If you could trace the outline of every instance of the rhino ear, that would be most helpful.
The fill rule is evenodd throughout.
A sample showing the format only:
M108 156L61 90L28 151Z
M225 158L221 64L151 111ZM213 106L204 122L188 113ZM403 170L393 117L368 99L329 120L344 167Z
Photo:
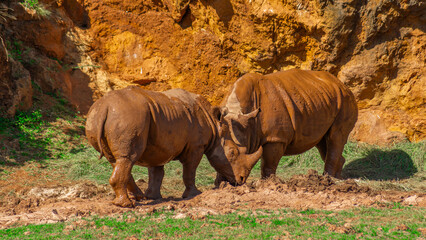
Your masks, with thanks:
M221 108L216 106L212 108L212 114L214 118L214 119L219 121L221 117Z
M225 107L219 107L215 106L214 108L213 106L212 112L215 119L219 121L222 121L224 116L226 116L228 112L228 109Z
M258 108L257 109L249 113L242 115L248 119L251 119L257 117L259 113L261 110L262 109Z
M221 116L224 117L229 113L229 111L227 107L221 107Z

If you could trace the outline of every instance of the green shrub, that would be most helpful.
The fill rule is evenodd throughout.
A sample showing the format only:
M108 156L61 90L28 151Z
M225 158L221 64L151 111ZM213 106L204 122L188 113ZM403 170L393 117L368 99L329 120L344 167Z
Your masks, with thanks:
M24 0L24 1L20 3L26 8L34 10L37 14L38 16L45 17L49 16L52 13L44 7L43 4L39 3L39 1L37 0Z

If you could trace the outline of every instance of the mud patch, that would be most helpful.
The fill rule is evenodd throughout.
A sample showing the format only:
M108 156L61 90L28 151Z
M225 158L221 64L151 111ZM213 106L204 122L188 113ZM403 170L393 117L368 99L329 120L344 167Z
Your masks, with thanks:
M28 192L27 196L36 198L44 200L52 198L60 200L76 198L86 199L91 198L97 195L111 194L110 189L106 186L99 186L92 183L83 183L73 186L69 187L65 187L47 188L37 187L32 189Z
M129 211L133 211L143 214L151 214L158 211L173 211L175 214L174 218L180 218L189 217L193 219L201 219L209 215L226 214L239 210L273 209L290 208L301 210L311 209L334 210L340 210L363 206L368 207L392 207L395 202L403 206L415 206L426 207L426 193L387 191L373 191L368 187L360 186L353 180L337 180L328 176L319 175L316 171L310 170L306 175L296 175L287 181L283 181L275 176L264 180L255 180L244 185L235 187L223 182L217 189L208 190L191 199L183 199L172 196L158 200L144 200L137 202L134 209L119 208L111 204L114 196L110 186L87 183L68 186L53 187L47 188L35 187L15 198L10 198L8 204L0 207L0 228L26 224L36 224L58 222L94 215L105 216L111 216ZM144 181L137 181L138 186L144 191L148 184ZM341 228L335 231L343 231Z

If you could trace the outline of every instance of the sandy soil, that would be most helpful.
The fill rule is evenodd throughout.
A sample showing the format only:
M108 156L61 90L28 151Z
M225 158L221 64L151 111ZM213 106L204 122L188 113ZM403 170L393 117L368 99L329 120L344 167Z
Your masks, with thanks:
M151 213L162 209L174 210L177 218L185 217L202 218L209 214L224 214L232 212L238 209L278 209L282 208L305 209L340 210L363 206L386 207L396 201L404 206L408 205L426 207L426 193L387 191L375 191L365 186L360 186L353 180L340 181L329 177L320 175L315 170L311 170L305 175L296 175L286 182L274 177L266 180L258 180L236 187L223 183L218 188L205 191L201 194L191 199L185 199L170 197L159 200L144 200L137 202L134 209L119 208L110 203L114 196L110 187L106 185L97 185L89 183L79 183L68 186L52 187L36 187L26 191L22 190L18 197L10 196L2 202L0 209L0 228L7 228L13 226L30 224L53 223L91 215L110 216L128 211L133 211L141 213ZM137 184L143 189L147 188L147 183L140 179Z

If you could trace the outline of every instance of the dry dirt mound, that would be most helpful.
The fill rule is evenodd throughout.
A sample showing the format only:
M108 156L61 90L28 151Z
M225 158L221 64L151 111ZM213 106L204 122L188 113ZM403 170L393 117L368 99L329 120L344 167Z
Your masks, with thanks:
M96 185L92 183L82 183L71 186L41 187L35 187L29 190L23 189L16 194L6 197L0 204L1 209L7 209L0 212L10 215L36 211L38 207L61 201L67 202L76 199L91 199L95 197L104 197L110 195L112 196L112 192L109 186L103 185Z
M295 175L285 184L294 191L297 189L303 189L310 192L317 192L327 190L335 190L339 192L343 192L350 193L348 192L357 193L372 193L372 191L369 187L357 185L355 181L351 179L344 181L339 184L336 183L330 176L326 175L318 175L318 172L314 170L309 170L306 175Z
M255 181L236 187L223 183L216 189L209 190L191 199L185 199L170 197L159 200L143 200L136 203L135 209L128 209L116 207L111 204L113 197L112 191L109 186L104 185L82 184L67 187L63 186L54 188L34 188L24 194L25 198L15 199L10 198L8 204L0 207L0 228L6 228L12 225L35 223L50 223L93 215L109 216L127 211L134 211L142 213L154 212L162 209L175 211L175 218L189 217L196 218L201 218L209 214L224 214L232 212L238 209L278 209L283 208L339 210L362 206L389 207L394 201L404 205L409 205L426 207L426 193L404 192L374 191L367 187L358 185L354 180L339 181L329 177L320 175L316 171L312 170L305 175L296 175L286 182L274 176L268 179ZM137 181L141 188L145 189L147 184L143 181Z

